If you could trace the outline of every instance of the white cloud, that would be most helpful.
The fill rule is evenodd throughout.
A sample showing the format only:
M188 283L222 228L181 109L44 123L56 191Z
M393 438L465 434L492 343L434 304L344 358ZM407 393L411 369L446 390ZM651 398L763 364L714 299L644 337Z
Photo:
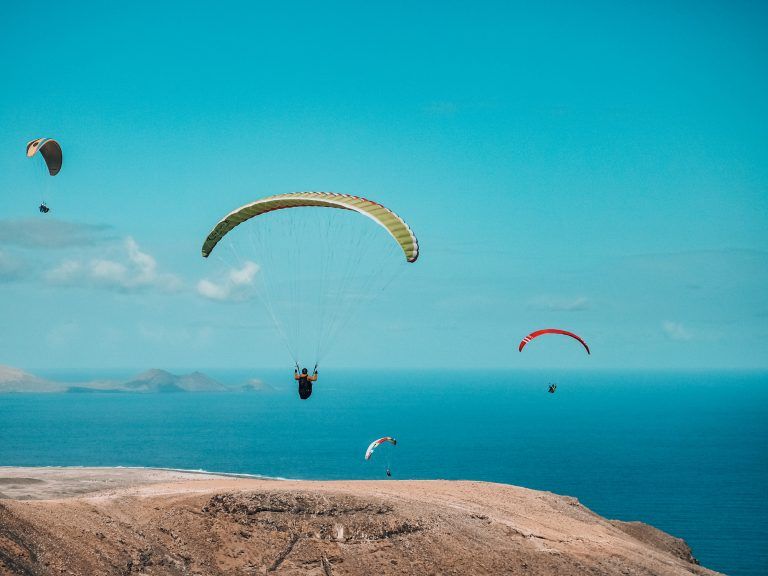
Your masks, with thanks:
M203 279L198 282L197 290L200 295L206 298L214 300L227 300L229 292L226 285L222 284L216 284L207 279Z
M205 298L220 301L242 301L250 299L254 294L254 282L260 267L255 263L251 261L246 261L241 268L231 268L219 282L209 279L201 279L197 285L197 290L198 294Z
M24 219L0 219L0 243L8 245L34 249L57 249L78 246L90 246L112 240L112 236L108 234L110 227L106 225L97 225L65 221L45 217L47 218Z
M155 258L141 250L137 242L131 237L127 237L124 241L120 252L113 259L97 258L86 261L73 259L64 261L45 274L45 280L52 284L89 286L127 292L149 289L157 289L163 291L175 291L181 288L182 282L178 277L172 274L159 272Z
M662 329L664 333L669 339L677 341L687 341L692 339L692 335L680 322L666 321L662 325Z
M23 269L21 262L4 252L0 250L0 282L5 281L10 281L18 279L22 275Z
M71 282L81 274L83 266L79 261L71 260L64 261L56 267L48 271L45 276L47 281L54 284L67 284Z
M560 297L544 296L540 296L529 301L529 308L536 310L573 312L578 311L588 310L591 306L589 299L583 296L566 298Z

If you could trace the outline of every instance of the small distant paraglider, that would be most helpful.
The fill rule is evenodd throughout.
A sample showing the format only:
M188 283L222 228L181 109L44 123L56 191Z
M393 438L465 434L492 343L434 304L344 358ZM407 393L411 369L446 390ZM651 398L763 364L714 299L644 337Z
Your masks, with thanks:
M519 351L522 352L523 348L530 342L540 336L548 334L555 334L568 336L580 342L588 354L591 354L590 350L586 342L578 335L572 332L559 329L549 328L547 329L542 329L531 333L522 340L519 345Z
M519 352L522 352L524 347L530 342L540 336L548 334L564 335L577 340L584 348L589 355L591 355L589 347L585 341L578 335L572 332L564 330L552 328L548 328L535 331L523 338L519 345ZM557 389L557 383L549 383L548 388L548 392L553 395Z
M365 454L365 459L366 461L370 460L374 452L380 445L385 443L389 443L396 447L397 443L397 440L391 437L383 437L373 441L368 447ZM391 469L389 461L389 455L388 453L386 469L386 473L387 477L392 477Z
M27 157L32 158L39 152L43 159L49 172L50 176L56 176L62 168L63 158L62 150L58 142L52 139L44 138L39 138L29 142L26 147L26 153Z
M37 138L26 144L26 156L33 159L41 164L40 170L44 172L42 178L46 181L40 184L40 193L42 197L39 207L40 213L47 214L50 210L46 203L46 192L50 186L47 177L54 177L60 172L63 162L63 155L61 147L57 141L49 138ZM44 173L47 169L47 174Z

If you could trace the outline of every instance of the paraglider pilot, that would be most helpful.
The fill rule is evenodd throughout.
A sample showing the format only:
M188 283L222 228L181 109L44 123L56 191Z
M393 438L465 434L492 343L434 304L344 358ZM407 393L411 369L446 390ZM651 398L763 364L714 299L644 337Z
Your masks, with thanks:
M557 388L557 384L549 384L549 388L548 389L549 393L555 393L555 392Z
M318 377L317 369L315 367L313 374L309 376L307 368L303 368L299 374L298 365L294 372L294 378L298 383L298 392L301 399L304 400L308 399L312 393L312 383L316 381Z
M41 203L39 207L39 211L44 214L49 212L50 210L50 209L45 203Z

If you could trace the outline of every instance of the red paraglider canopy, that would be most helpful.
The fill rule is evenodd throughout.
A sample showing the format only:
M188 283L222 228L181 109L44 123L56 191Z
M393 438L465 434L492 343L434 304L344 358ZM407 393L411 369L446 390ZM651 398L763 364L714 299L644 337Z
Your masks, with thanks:
M568 336L580 342L586 350L588 354L591 354L588 346L582 338L571 332L559 329L550 328L546 329L542 329L531 333L522 340L519 345L519 351L521 352L527 343L540 336L546 334L558 334Z

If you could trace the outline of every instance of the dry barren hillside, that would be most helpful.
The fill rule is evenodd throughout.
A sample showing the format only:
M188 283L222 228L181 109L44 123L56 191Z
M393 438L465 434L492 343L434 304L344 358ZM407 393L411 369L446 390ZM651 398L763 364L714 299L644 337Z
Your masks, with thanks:
M716 574L697 565L684 542L644 524L613 522L592 513L572 498L505 485L471 482L427 481L363 481L317 482L262 480L146 470L106 469L0 469L0 573L36 575L83 574L209 575L260 574L345 575L510 574L533 575L671 575Z

